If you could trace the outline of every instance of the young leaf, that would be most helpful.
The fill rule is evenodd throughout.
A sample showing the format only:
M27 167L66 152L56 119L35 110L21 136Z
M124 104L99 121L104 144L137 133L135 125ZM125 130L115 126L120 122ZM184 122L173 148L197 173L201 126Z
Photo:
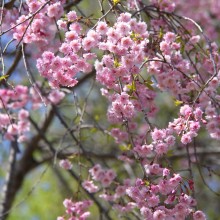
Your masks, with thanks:
M184 103L183 102L183 101L178 100L174 100L175 106L179 106Z
M1 81L9 77L9 75L4 75L0 76L0 81Z

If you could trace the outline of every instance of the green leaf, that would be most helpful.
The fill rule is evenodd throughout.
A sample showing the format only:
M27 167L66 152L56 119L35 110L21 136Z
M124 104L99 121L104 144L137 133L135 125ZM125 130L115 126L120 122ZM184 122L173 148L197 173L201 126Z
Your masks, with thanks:
M136 34L133 30L130 36L130 38L134 41L138 41L143 40L143 38L139 36L141 35L137 33Z
M120 67L121 64L120 63L117 58L116 60L115 58L114 63L114 67L116 68Z
M151 77L148 77L147 80L144 81L144 83L148 89L149 89L153 91L154 91L154 87L153 86L152 87L153 83L151 79Z
M99 115L95 115L95 117L94 117L96 121L99 121L100 120L100 116Z
M120 0L113 0L113 4L114 6L120 2Z
M169 156L173 156L173 150L168 150L167 154L168 158Z
M181 43L181 47L180 50L181 54L183 54L185 50L185 44L183 43Z
M132 84L127 85L127 87L131 92L135 92L136 90L136 86L134 81L133 80Z
M145 180L144 182L146 186L149 186L150 185L150 181Z
M179 43L180 43L181 46L180 49L181 54L183 54L185 50L185 43L181 36L177 36L176 38L176 42Z
M68 159L68 160L72 161L78 156L75 152L75 154L73 154L67 157Z
M124 145L119 145L119 149L122 151L129 151L131 149L131 145L130 144L128 145L122 144Z
M9 75L4 75L0 76L0 81L1 81L9 77Z
M183 101L178 100L174 100L175 106L179 106L184 103L183 102Z
M159 38L161 38L162 39L164 34L163 31L163 29L161 27L159 33Z
M132 95L131 94L129 98L132 100L138 100L138 98Z

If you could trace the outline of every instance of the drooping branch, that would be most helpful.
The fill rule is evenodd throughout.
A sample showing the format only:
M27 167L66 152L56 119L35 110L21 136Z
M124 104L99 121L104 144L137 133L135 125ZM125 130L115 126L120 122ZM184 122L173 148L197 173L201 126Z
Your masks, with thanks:
M36 129L37 133L27 144L21 158L16 162L16 151L17 153L16 146L18 149L17 143L12 142L12 146L10 151L10 155L9 162L10 167L8 171L3 192L3 201L1 205L0 214L0 219L4 220L8 217L14 200L17 192L21 187L24 180L28 172L42 164L42 161L38 162L34 159L33 155L35 151L38 147L39 142L43 139L46 143L54 157L56 151L52 144L44 137L53 120L56 115L53 109L51 109L48 114L48 116L40 128L37 123L30 117L29 119L35 129ZM7 73L10 74L13 72L17 65L20 60L22 53L20 48L13 64L10 68ZM91 73L86 75L80 79L78 83L74 88L75 89L81 86L82 84L95 75L94 69ZM43 161L47 162L48 160Z
M18 148L17 143L16 141L12 142L9 161L10 167L9 172L8 170L7 175L3 192L3 203L0 214L2 220L6 219L10 211L13 202L17 192L20 188L27 173L38 165L38 163L34 160L33 156L33 152L34 152L38 145L38 142L41 140L39 135L36 135L32 140L27 146L20 160L16 162L16 152L17 152L16 148ZM42 130L46 132L53 118L53 113L51 112L41 128Z
M12 142L11 141L11 145L9 155L9 167L7 173L6 179L5 180L5 184L2 191L2 202L0 205L0 219L2 220L6 219L9 213L9 211L17 191L16 189L17 187L17 182L14 181L16 177L16 160L17 148L18 148L17 144L18 144L16 140Z
M7 77L8 78L3 79L5 80L0 81L0 85L2 84L6 86L7 86L7 82L6 84L7 79L11 77L15 70L22 56L22 54L21 47L19 47L16 52L16 54L13 62L12 63L12 64L5 74Z

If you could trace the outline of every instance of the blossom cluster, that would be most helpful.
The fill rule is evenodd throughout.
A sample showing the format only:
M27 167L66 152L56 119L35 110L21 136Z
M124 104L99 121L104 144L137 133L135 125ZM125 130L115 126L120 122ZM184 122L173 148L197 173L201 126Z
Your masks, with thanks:
M51 87L68 86L73 86L78 82L74 78L78 72L89 72L92 68L85 58L97 58L94 53L97 48L104 54L100 60L96 59L94 65L96 72L96 78L105 88L101 90L111 103L108 112L108 118L111 123L120 123L127 122L128 130L126 131L116 128L111 131L117 142L127 142L130 136L132 135L134 145L130 152L139 157L146 176L157 177L157 182L150 182L146 187L144 179L137 179L135 186L121 185L116 188L116 193L112 194L108 189L116 176L112 170L104 171L98 164L89 170L92 180L85 180L82 185L89 193L98 193L102 187L106 189L100 196L101 198L115 203L115 209L123 211L131 211L134 207L138 207L142 216L149 219L178 218L184 218L190 215L197 216L201 215L201 219L206 219L201 211L195 212L195 200L182 191L183 180L179 174L171 173L169 169L163 167L158 163L146 160L149 156L156 155L156 160L167 153L176 143L177 136L181 136L181 142L188 145L198 134L201 124L205 123L203 106L198 104L193 108L186 104L180 108L180 116L165 129L154 128L151 132L152 141L144 144L138 141L139 136L129 130L135 119L142 112L151 117L155 115L157 108L155 103L156 93L156 88L162 91L168 91L176 98L181 96L181 103L188 103L191 98L190 91L198 92L202 84L202 80L198 80L198 86L192 79L192 67L189 60L185 59L182 51L182 39L175 33L169 31L159 38L159 53L153 53L148 48L151 34L147 29L146 23L131 17L130 13L121 13L112 27L104 21L99 21L94 28L83 34L83 29L77 21L77 16L74 12L70 12L67 25L66 21L59 20L58 24L62 30L66 31L64 42L59 49L64 57L57 56L48 51L43 53L42 58L38 59L37 65L40 73L49 80ZM133 200L125 206L118 204L119 198L127 195ZM199 39L194 35L186 46L190 50L198 43ZM144 68L154 77L154 81L147 79L145 74ZM163 195L168 196L167 200L162 199ZM97 186L94 181L101 184Z
M58 104L64 97L64 93L60 91L56 90L51 90L48 95L44 100L42 100L35 86L29 88L26 86L18 85L11 89L0 89L0 94L1 98L0 109L6 110L6 113L0 113L0 129L3 134L4 132L4 138L8 140L13 140L17 139L18 142L25 142L28 138L28 133L30 130L29 113L28 109L31 103L31 109L35 110L40 108L44 103L50 104L50 103L54 104Z
M27 8L24 9L23 15L22 15L17 19L15 24L11 24L13 32L14 32L13 37L18 41L22 41L25 43L29 44L34 42L39 44L38 45L44 44L42 45L48 45L53 37L54 37L55 32L52 28L54 22L54 18L58 19L63 13L63 8L62 3L64 3L64 1L51 1L51 3L49 6L45 0L41 1L36 1L30 0L25 2L28 4L26 4Z
M61 168L62 167L64 169L68 170L72 169L72 163L67 159L63 159L65 160L60 160L59 164Z
M196 205L196 203L194 199L186 194L182 193L177 194L178 188L180 186L181 178L179 174L174 174L173 177L169 177L169 172L164 172L164 179L160 180L158 184L151 184L148 186L145 185L147 184L140 179L136 180L135 186L132 186L126 189L126 194L134 200L136 205L140 210L142 216L146 219L158 219L156 220L163 219L185 219L192 211L192 207ZM166 199L164 202L165 205L160 205L162 200L159 195L167 195ZM154 173L160 172L157 168ZM172 208L167 209L167 205Z
M200 24L202 28L203 28L210 39L215 40L216 40L219 34L216 30L216 26L217 22L220 17L218 12L220 8L220 3L216 0L211 1L201 0L197 0L192 2L189 0L186 1L178 0L176 1L175 2L176 6L176 10L178 14L183 15L192 19ZM185 27L189 30L195 31L193 24L189 22L190 23L187 23ZM206 8L206 10L203 9Z
M88 62L95 57L94 53L87 52L83 53L83 56L78 55L78 52L80 55L83 49L86 51L95 46L99 40L98 36L94 31L90 31L87 36L87 38L82 39L81 33L82 29L81 25L77 22L72 22L77 19L75 12L70 11L67 16L69 24L69 30L65 34L65 40L59 48L60 53L62 53L62 57L54 54L54 52L46 51L42 54L42 58L37 59L37 67L42 76L48 79L51 87L55 88L59 88L61 86L65 86L72 87L76 85L77 81L75 78L76 74L80 72L86 73L90 73L92 70L92 65ZM58 24L63 28L68 25L63 21L59 19Z
M102 165L96 164L94 167L89 170L89 172L93 180L94 180L101 183L101 186L105 188L106 187L110 186L111 182L112 183L116 176L116 173L111 169L105 170L100 166ZM99 189L99 187L92 182L94 181L86 181L88 180L84 181L82 185L85 189L91 193L97 192Z
M90 216L90 212L86 210L88 209L88 207L92 205L92 201L90 200L86 200L82 201L74 202L70 199L65 199L63 203L64 207L65 207L67 216L63 216L57 217L57 220L67 220L65 219L72 220L85 220Z

